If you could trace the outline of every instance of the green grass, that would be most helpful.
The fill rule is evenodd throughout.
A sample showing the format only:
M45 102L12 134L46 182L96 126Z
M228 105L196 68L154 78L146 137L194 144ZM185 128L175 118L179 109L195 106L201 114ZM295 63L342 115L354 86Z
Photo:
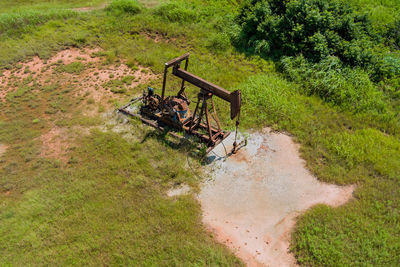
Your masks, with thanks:
M58 65L55 69L56 72L64 72L72 74L80 74L85 68L85 64L81 63L83 62L76 61L69 64L66 64Z
M35 9L44 10L50 8L65 8L80 7L97 6L103 3L110 2L105 0L4 0L0 2L0 12L4 12L17 11L23 9Z
M369 14L374 23L375 27L380 28L378 29L384 30L386 25L394 21L399 18L399 13L398 11L400 7L400 2L395 0L385 0L381 1L367 0L351 0L350 2L360 10L365 11Z
M77 265L135 265L146 266L162 264L169 265L222 265L231 266L239 263L233 256L227 256L226 250L214 244L201 227L199 217L199 207L192 197L180 197L175 202L165 197L164 193L169 181L194 183L193 174L175 165L176 160L183 161L185 156L180 152L161 145L154 138L143 142L128 143L118 135L93 131L91 135L81 140L67 168L63 168L56 162L35 158L29 168L23 167L25 163L17 161L7 162L2 171L2 187L21 194L15 197L2 199L3 205L1 211L1 262L6 265L44 265L48 264ZM26 147L16 146L13 153L26 154ZM20 177L18 183L14 182L14 177ZM154 166L154 161L158 161L158 166Z
M166 6L158 5L150 9L142 5L139 13L98 11L64 17L51 17L39 22L27 22L23 29L12 30L5 24L9 32L0 41L0 68L16 68L16 63L36 55L46 59L56 52L67 47L99 46L104 49L105 65L123 59L131 66L143 65L157 74L162 74L164 62L187 51L191 52L190 71L230 90L241 89L243 94L242 129L267 127L290 132L301 145L301 153L308 167L320 180L333 183L358 185L354 199L343 207L335 208L320 205L301 216L293 236L292 248L300 264L308 266L345 266L350 265L393 266L398 264L400 252L400 188L398 180L400 175L400 126L398 113L352 112L306 92L311 86L295 79L288 80L276 70L274 62L243 55L236 51L224 37L237 5L231 1L174 1ZM42 157L40 135L49 131L54 125L73 131L74 127L100 127L105 123L104 118L83 116L81 101L71 93L67 85L52 80L46 85L25 86L31 81L12 81L17 90L7 96L7 102L0 102L0 142L10 146L0 164L0 265L82 265L193 266L240 265L239 261L223 246L215 244L200 224L200 206L191 195L169 200L164 192L174 184L187 183L197 189L200 181L186 165L189 148L175 144L132 120L129 141L110 131L92 130L88 136L77 136L69 150L67 162ZM217 100L217 107L226 128L234 127L228 116L228 104ZM65 72L82 71L82 65L60 65ZM131 76L115 82L122 87L131 82ZM161 37L158 43L148 39L143 33ZM158 91L161 87L161 79L149 83ZM139 94L147 85L142 85L132 90L132 94ZM194 97L197 91L188 85L189 96ZM179 86L179 81L170 79L170 86ZM197 171L201 171L199 162L192 160ZM381 100L389 106L386 93ZM199 12L190 12L194 6ZM181 20L178 14L187 14Z

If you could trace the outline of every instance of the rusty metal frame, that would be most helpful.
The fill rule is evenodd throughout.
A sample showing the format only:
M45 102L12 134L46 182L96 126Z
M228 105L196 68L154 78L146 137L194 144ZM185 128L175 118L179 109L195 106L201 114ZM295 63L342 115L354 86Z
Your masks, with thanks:
M240 90L230 92L187 71L190 53L185 54L165 63L162 88L161 99L159 106L160 112L155 112L142 107L141 112L145 117L140 115L131 113L123 108L118 110L126 114L140 118L143 122L159 130L164 130L160 123L174 127L183 130L189 134L199 137L201 141L208 146L207 153L211 150L218 144L224 140L231 133L221 130L220 124L212 97L216 96L230 103L231 113L231 119L239 117L241 105L241 94ZM166 87L168 71L172 66L172 74L182 80L180 89L177 96L185 96L185 81L201 89L200 90L195 109L190 119L181 125L172 120L165 108L166 94ZM211 101L212 112L211 117L208 108L207 101ZM211 122L212 117L217 124L215 128ZM185 61L184 69L180 68L183 61ZM173 134L172 135L181 138L179 135Z

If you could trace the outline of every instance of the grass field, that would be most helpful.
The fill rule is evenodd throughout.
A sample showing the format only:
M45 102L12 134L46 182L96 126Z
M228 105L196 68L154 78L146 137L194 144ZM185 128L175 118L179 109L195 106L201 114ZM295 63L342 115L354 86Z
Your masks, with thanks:
M40 9L42 10L50 8L65 8L86 7L95 7L107 2L108 1L102 0L89 0L91 1L85 0L34 0L30 1L22 0L5 0L0 3L0 11L5 12L16 12L23 9Z
M98 95L105 86L124 86L124 79L134 79L125 73L119 78L107 76L111 83L103 83L95 90L80 94L90 81L86 80L89 75L126 65L131 73L141 69L155 76L149 83L159 90L164 62L187 51L191 53L190 71L230 90L241 89L243 94L242 129L257 129L267 126L291 133L301 145L301 153L311 171L322 181L340 184L357 184L354 200L338 209L319 205L300 217L293 235L292 250L302 266L397 266L400 261L400 125L398 84L382 82L369 85L382 92L383 109L356 112L336 105L316 95L305 93L303 81L289 78L281 72L276 62L253 55L245 55L232 46L229 37L238 8L238 1L171 1L167 2L115 0L108 8L79 13L68 8L102 5L105 1L20 1L0 2L0 66L3 77L7 76L7 83L0 84L0 92L9 91L0 104L0 143L8 148L0 160L0 265L50 265L233 266L242 264L230 251L215 242L202 226L200 205L191 195L171 199L164 194L171 186L186 183L198 189L202 162L190 153L190 147L178 145L133 120L121 132L108 116L103 115L141 92L148 85L139 81L137 86ZM374 14L372 18L390 17L398 6L396 1L380 1L379 5L372 1L358 0L351 3ZM52 60L59 51L82 48L100 49L85 60L77 57L68 64ZM43 140L53 132L65 137L58 154L47 154ZM221 102L216 102L226 128L234 127L228 117L228 108ZM45 61L42 70L35 71L23 64L37 57ZM185 167L188 157L194 169ZM190 95L196 93L189 87Z

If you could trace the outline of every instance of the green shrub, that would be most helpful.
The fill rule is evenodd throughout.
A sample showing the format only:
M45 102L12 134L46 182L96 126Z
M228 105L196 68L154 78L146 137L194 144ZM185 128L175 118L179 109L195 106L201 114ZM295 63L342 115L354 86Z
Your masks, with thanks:
M161 17L165 20L171 22L194 22L198 20L198 14L194 9L190 9L185 6L182 4L179 5L174 3L169 3L162 5L155 10L155 14Z
M137 1L135 0L114 0L107 6L106 10L113 13L120 14L124 13L128 14L133 15L140 13L141 9L141 7Z
M55 70L59 72L66 72L72 74L80 74L85 68L85 64L79 61L78 61L65 65L61 65L57 66Z
M128 85L132 84L133 80L135 80L135 76L129 75L122 77L121 81L126 84Z
M375 44L374 40L375 34L366 15L359 15L348 5L343 2L330 0L291 0L287 1L275 0L246 0L241 8L237 20L240 30L237 40L237 44L249 51L268 57L295 56L301 54L306 58L314 62L318 62L327 56L332 55L339 57L342 61L351 65L369 65L374 56L371 48Z
M394 22L388 27L387 36L387 40L388 44L392 46L395 49L400 49L400 19L398 19L398 20Z
M103 87L107 89L111 89L109 90L114 93L122 94L127 92L127 88L125 84L126 84L126 80L122 80L116 79L115 80L111 80L103 84Z
M383 61L387 70L386 71L387 74L385 76L389 78L392 78L396 76L400 75L400 55L395 56L389 55L388 55L383 58Z
M330 56L316 64L309 63L303 56L297 57L286 57L281 60L281 67L284 73L289 79L302 85L303 94L312 95L317 95L327 102L329 102L341 107L341 108L358 112L373 110L383 113L386 109L383 99L383 95L370 80L368 74L364 71L358 68L351 68L344 66L337 57Z
M206 45L207 48L215 52L221 52L225 51L229 48L230 44L230 40L228 35L223 33L214 33L216 34L211 34L208 39Z

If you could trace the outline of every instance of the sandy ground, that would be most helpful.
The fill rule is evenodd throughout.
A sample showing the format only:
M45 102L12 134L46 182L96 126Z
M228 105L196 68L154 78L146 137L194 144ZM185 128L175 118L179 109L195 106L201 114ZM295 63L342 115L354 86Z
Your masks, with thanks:
M290 237L297 216L315 204L322 203L333 206L342 205L350 199L354 190L353 186L342 187L320 182L305 168L304 161L299 157L298 147L289 136L279 133L272 133L268 128L261 133L250 134L248 145L236 154L226 159L219 157L226 155L221 145L217 147L209 155L210 163L209 167L213 178L203 184L199 197L203 211L203 221L207 228L214 233L215 239L231 248L248 266L296 266L296 261L293 255L289 253ZM232 140L227 139L224 143L229 151ZM234 139L232 134L229 139Z

